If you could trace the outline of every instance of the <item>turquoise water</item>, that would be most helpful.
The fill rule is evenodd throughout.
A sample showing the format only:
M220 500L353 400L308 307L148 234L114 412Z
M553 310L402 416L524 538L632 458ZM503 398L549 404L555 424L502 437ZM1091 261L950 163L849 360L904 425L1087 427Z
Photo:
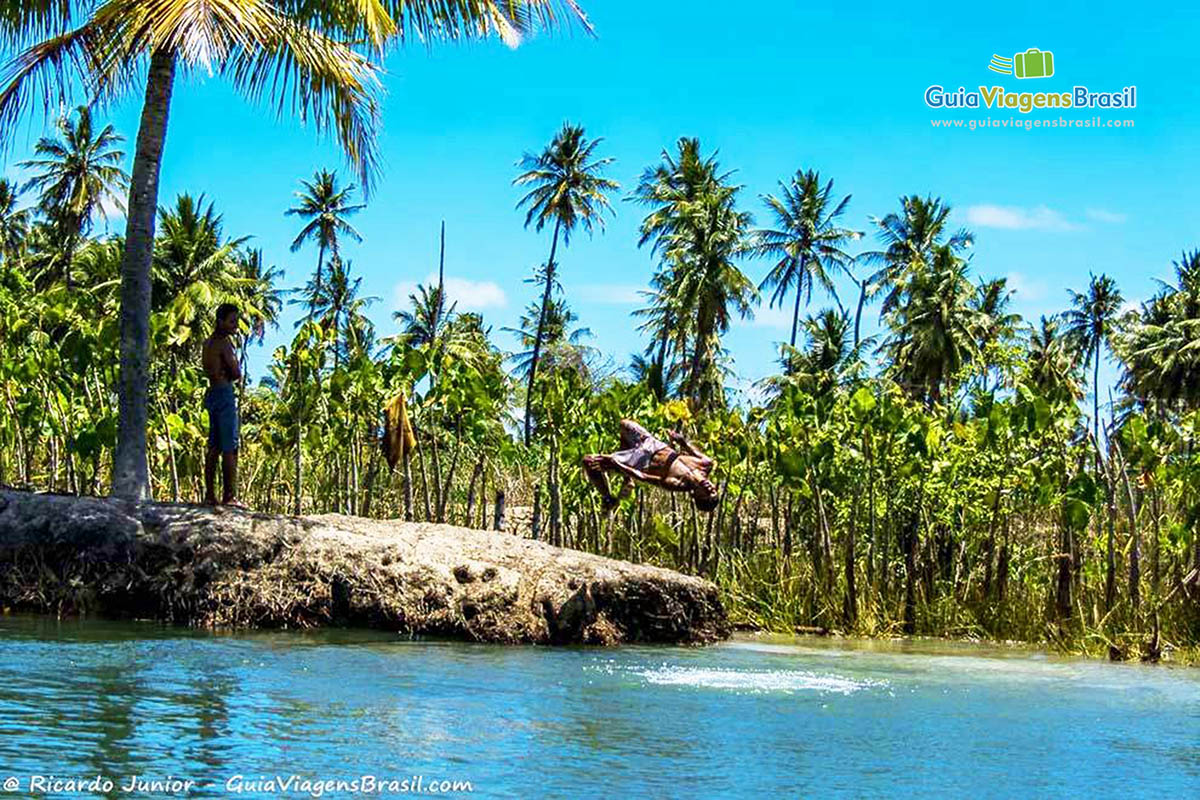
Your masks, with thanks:
M124 793L131 778L194 780L191 797L305 797L321 790L313 781L360 777L417 782L425 792L442 780L471 781L474 797L892 797L919 794L943 797L1193 797L1200 793L1200 671L1055 658L1031 651L936 643L881 644L748 636L711 648L548 649L405 641L369 631L214 635L141 623L80 622L16 616L0 618L0 779L16 777L21 797L167 797L169 784ZM32 775L62 780L108 778L110 791L28 791ZM269 778L297 776L284 792L270 789ZM324 796L353 796L333 786Z

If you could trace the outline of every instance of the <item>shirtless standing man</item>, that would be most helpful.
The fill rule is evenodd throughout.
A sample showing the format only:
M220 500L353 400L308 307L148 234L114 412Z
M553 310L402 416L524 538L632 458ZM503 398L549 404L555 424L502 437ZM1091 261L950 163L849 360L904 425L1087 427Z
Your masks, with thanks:
M231 337L238 332L239 313L236 306L226 303L217 308L214 332L203 344L202 365L210 383L204 402L209 416L208 443L205 464L205 505L217 505L214 485L217 462L220 456L223 468L223 505L241 508L246 508L237 498L237 466L239 423L233 383L241 379L241 372Z
M698 450L677 431L669 432L668 439L678 446L678 450L653 436L635 421L623 418L620 424L621 450L608 455L601 454L587 455L583 460L586 475L601 493L605 510L613 508L630 492L633 479L671 491L690 493L697 509L711 513L719 502L719 489L708 479L714 465L713 460ZM624 484L617 497L611 495L605 474L607 470L624 476Z

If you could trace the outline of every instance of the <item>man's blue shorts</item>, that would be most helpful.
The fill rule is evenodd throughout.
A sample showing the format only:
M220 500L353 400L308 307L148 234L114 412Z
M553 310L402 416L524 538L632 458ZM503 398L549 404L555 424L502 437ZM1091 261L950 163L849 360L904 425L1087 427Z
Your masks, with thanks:
M238 451L239 425L238 413L233 386L227 383L226 385L211 387L206 394L204 403L209 416L208 448L226 453Z

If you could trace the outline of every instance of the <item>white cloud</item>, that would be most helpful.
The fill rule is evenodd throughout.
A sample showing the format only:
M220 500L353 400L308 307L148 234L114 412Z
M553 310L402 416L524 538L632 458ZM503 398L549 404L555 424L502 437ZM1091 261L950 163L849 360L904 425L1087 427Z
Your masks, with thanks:
M1016 299L1023 302L1038 302L1046 299L1049 294L1049 286L1046 281L1038 279L1032 279L1019 272L1013 272L1007 273L1006 278L1007 287L1014 291Z
M1080 229L1080 226L1067 220L1061 213L1043 205L1030 208L985 204L967 207L967 222L973 226L1018 230L1027 229L1053 231L1071 231Z
M765 304L755 310L755 316L751 322L752 326L784 330L790 332L793 320L793 311L789 304L772 308Z
M1088 217L1093 220L1104 223L1115 224L1124 223L1127 219L1127 215L1098 208L1091 208L1086 211Z
M481 311L491 308L505 308L508 302L505 292L498 284L492 281L477 281L456 277L446 277L445 282L446 295L449 302L456 303L458 311ZM394 303L396 308L407 308L409 304L409 296L417 292L417 283L408 281L396 284L394 291ZM431 273L421 282L429 288L437 285L437 273Z
M1122 316L1131 312L1140 312L1142 307L1142 301L1134 300L1126 300L1122 305L1118 313Z
M639 294L645 287L633 285L613 284L586 284L575 287L566 287L569 295L582 301L600 304L627 305L634 305L644 302L644 298Z
M106 193L101 197L99 207L100 214L98 221L107 228L117 228L125 219L124 199L110 193Z

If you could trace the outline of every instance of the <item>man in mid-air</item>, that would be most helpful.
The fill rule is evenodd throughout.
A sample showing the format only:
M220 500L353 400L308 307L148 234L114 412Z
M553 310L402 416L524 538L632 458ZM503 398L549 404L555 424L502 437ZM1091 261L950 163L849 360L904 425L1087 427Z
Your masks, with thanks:
M227 303L217 307L214 332L202 345L202 364L210 385L203 401L209 416L208 444L205 463L205 505L217 505L214 485L217 462L221 460L223 468L222 505L238 508L246 508L237 498L237 465L239 430L239 421L233 383L241 379L242 374L234 348L232 338L238 331L239 312L236 306Z
M610 454L596 454L585 456L583 462L586 475L601 493L605 510L615 508L620 499L628 495L634 479L669 491L690 493L698 510L710 512L716 508L719 498L719 489L708 479L714 465L713 460L698 450L677 431L670 432L667 437L678 449L656 438L633 420L623 419L620 423L621 450ZM617 497L611 493L604 473L609 471L623 475L624 483Z

